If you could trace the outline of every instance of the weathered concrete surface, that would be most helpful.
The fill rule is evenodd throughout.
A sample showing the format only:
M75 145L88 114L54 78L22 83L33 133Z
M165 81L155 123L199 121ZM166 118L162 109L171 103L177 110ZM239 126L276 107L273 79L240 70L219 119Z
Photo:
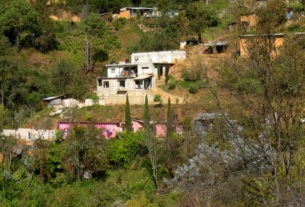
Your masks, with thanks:
M3 135L6 136L13 136L20 140L30 141L34 141L38 139L49 140L54 140L56 137L56 131L54 130L33 129L24 128L20 128L16 130L4 129L3 131Z

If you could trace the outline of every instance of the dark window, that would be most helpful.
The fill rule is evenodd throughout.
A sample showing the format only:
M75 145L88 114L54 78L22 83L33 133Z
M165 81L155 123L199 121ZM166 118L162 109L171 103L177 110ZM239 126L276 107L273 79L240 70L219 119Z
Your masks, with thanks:
M104 89L105 88L109 88L109 81L104 81L103 84Z
M149 67L142 67L142 69L149 69Z
M125 87L125 79L124 81L120 81L120 87Z
M101 86L102 86L102 79L98 79L98 85Z

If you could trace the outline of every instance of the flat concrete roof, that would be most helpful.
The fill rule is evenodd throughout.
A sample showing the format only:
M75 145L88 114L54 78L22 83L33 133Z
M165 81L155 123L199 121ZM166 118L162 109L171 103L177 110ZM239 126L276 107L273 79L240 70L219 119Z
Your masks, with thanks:
M133 79L136 77L100 77L96 78L99 80L102 79L106 79L104 80L111 79Z
M212 42L204 43L204 46L222 46L230 44L229 43L229 41L221 41L217 42Z
M137 66L137 64L127 63L123 63L125 64L107 64L106 67L128 67Z

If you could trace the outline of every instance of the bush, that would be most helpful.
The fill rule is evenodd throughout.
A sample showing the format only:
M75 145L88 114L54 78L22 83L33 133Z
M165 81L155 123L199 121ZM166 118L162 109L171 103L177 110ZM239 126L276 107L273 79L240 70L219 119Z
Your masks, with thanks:
M174 83L169 83L168 86L169 91L170 90L174 90L176 88L176 84Z
M201 80L201 70L199 69L187 70L189 69L183 69L182 71L181 78L182 76L183 80L188 81L196 81Z
M126 23L126 19L122 18L118 18L120 19L116 19L113 23L113 27L114 25L115 30L117 30L117 31L124 27Z
M162 100L161 95L157 94L156 96L155 94L154 101L155 102L161 102Z
M199 91L198 87L192 86L191 87L189 90L190 95L191 94L195 94Z
M125 134L120 134L117 138L109 141L111 150L109 151L109 155L110 161L123 165L124 167L128 167L131 163L133 161L134 161L137 156L143 154L145 149L142 143L142 137L138 136L140 135L136 133L123 133Z
M97 104L99 100L99 97L95 94L89 94L85 97L88 99L92 99L95 104Z

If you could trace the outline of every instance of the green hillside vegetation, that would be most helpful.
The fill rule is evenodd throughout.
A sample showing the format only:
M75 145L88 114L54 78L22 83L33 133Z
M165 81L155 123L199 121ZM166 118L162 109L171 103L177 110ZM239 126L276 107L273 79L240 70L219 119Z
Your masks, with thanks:
M0 130L16 128L57 129L59 121L76 122L126 122L126 130L117 134L114 139L106 139L102 134L102 130L92 126L82 127L75 124L68 134L57 130L55 141L37 139L31 147L14 137L5 137L0 132L0 206L7 207L65 206L154 207L226 206L263 207L305 206L305 150L304 129L305 35L292 33L305 31L305 1L270 0L266 7L253 7L255 1L205 0L70 0L48 1L0 0ZM105 64L127 60L132 52L154 51L179 49L179 42L191 39L199 42L230 40L229 51L219 56L212 54L204 54L203 44L186 47L188 58L176 64L167 84L160 86L166 92L185 97L185 103L176 104L176 100L169 99L165 105L160 95L156 95L152 105L148 105L147 96L144 105L131 105L127 97L125 105L94 105L89 107L64 109L61 115L50 115L54 108L42 108L41 102L44 97L60 95L81 100L88 98L95 99L96 77L105 75ZM171 17L164 15L159 18L104 19L98 14L118 12L124 6L141 6L158 7L163 14L169 11L178 11L179 15ZM264 38L254 38L248 43L251 49L246 56L239 56L239 34L252 33ZM59 15L64 11L82 18L80 22L51 20L50 15ZM243 14L255 14L258 18L257 25L250 28L238 22ZM165 138L155 138L152 122L167 124L167 129ZM196 114L210 111L211 120L203 121L204 131L193 123ZM283 44L276 49L273 34L287 31ZM132 119L144 120L144 129L132 133L131 123ZM183 133L177 132L173 127L177 122L183 125ZM236 22L234 31L228 31L228 24ZM290 19L286 19L288 11L294 11Z

